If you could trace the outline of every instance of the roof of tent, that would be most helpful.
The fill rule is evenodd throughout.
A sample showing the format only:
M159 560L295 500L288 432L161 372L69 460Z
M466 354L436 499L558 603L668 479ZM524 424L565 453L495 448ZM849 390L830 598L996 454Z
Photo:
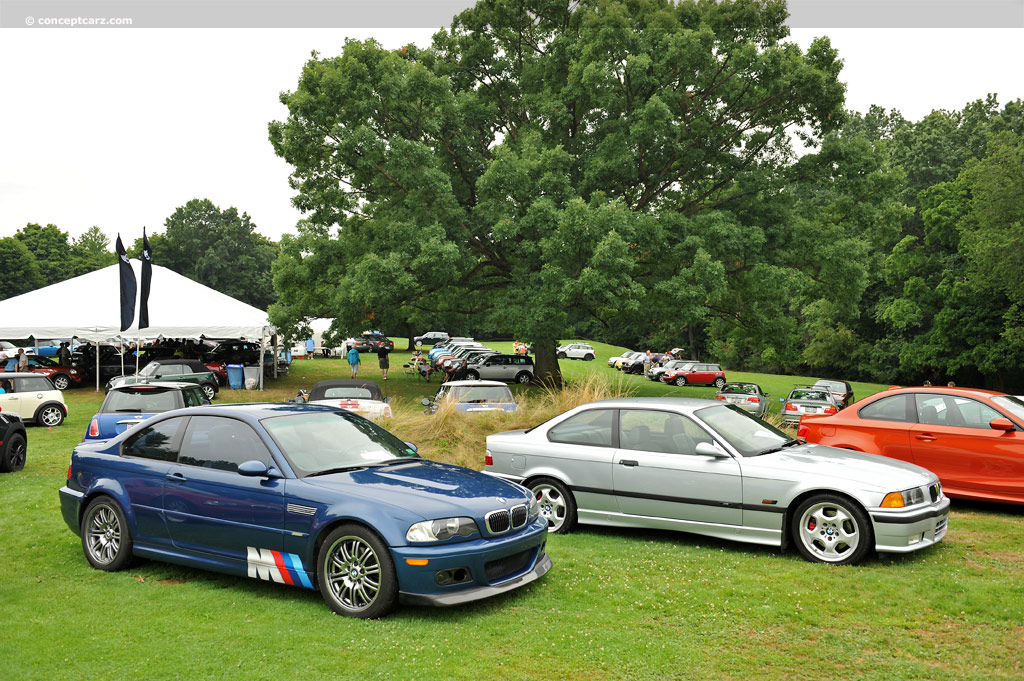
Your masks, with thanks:
M120 332L119 268L117 264L27 293L0 301L0 339L40 339L77 337L90 340L103 340L113 337L197 337L201 335L213 337L259 337L265 332L269 335L272 331L266 312L230 297L166 268L153 265L149 308L150 326L140 331L134 325L124 332ZM140 275L140 261L131 260L137 279Z

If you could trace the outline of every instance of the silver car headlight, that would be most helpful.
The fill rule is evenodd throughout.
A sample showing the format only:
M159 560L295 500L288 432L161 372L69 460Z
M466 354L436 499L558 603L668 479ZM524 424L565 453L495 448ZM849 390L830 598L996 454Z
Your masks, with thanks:
M900 508L923 503L926 499L925 494L922 489L918 487L898 492L891 492L885 496L880 506L882 508Z
M406 540L412 542L424 542L443 541L455 536L467 537L480 532L474 520L468 517L454 517L442 519L422 521L412 525L407 532Z

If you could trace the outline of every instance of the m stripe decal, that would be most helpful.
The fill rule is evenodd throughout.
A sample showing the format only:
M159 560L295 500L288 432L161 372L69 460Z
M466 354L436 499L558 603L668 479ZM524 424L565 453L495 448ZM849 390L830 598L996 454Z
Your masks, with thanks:
M299 581L304 587L312 589L313 586L302 566L300 558L295 554L288 553L290 554L284 554L286 560L289 564L289 570Z
M275 563L285 583L291 585L295 584L293 577L293 575L285 565L283 557L281 553L277 551L272 551Z
M726 508L737 508L744 510L783 514L788 509L776 505L758 504L748 504L718 501L707 499L688 498L637 492L614 491L598 488L572 486L571 488L574 492L578 492L644 499L674 503Z
M299 585L312 589L313 585L307 573L304 569L300 557L296 554L264 549L259 549L249 546L247 550L248 573L249 577L293 585Z

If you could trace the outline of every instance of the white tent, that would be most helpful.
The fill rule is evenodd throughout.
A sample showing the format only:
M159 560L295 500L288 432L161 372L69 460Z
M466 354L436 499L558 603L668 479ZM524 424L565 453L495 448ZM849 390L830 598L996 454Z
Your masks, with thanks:
M244 337L266 339L273 331L265 312L228 296L166 268L153 265L149 310L150 326L140 331L137 327L138 302L136 306L136 324L121 333L120 325L119 270L117 264L39 289L0 302L0 339L22 339L30 337L41 339L76 337L96 342L121 335L124 339L165 337L172 338L201 336L235 338ZM137 281L141 282L141 262L131 260Z
M149 303L150 327L139 331L136 324L124 332L120 331L119 272L117 264L2 301L0 301L0 338L15 339L33 337L39 339L75 337L95 341L121 336L130 339L138 337L239 337L259 338L272 332L266 312L230 297L166 268L154 265ZM137 279L141 282L139 261L132 260Z

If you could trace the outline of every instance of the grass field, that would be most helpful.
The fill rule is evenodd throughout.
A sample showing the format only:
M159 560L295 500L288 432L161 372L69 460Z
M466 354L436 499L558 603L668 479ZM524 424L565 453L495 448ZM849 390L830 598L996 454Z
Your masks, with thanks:
M68 391L69 421L55 430L31 428L26 470L0 478L0 679L568 679L958 679L1024 679L1024 508L954 502L948 538L935 548L907 556L883 556L851 569L809 564L794 553L674 533L585 528L547 542L555 568L539 582L506 596L454 609L403 608L383 621L359 621L333 616L315 592L146 561L118 574L90 569L77 537L62 523L56 491L64 483L70 453L102 398L90 390ZM535 388L513 388L525 398L524 413L472 421L427 423L417 402L438 387L402 373L403 354L397 353L386 389L397 409L392 429L405 439L416 441L427 456L481 467L481 431L510 428L554 404ZM644 395L675 394L709 397L713 388L676 388L616 374L602 360L618 349L599 345L597 362L562 361L568 380L583 383L588 375L609 376L623 384L591 388ZM322 378L348 376L343 360L296 360L291 374L263 393L224 390L216 402L258 399L282 400ZM755 380L776 398L800 378L726 372L731 380ZM379 376L375 356L364 355L363 376ZM858 399L886 386L854 384Z

